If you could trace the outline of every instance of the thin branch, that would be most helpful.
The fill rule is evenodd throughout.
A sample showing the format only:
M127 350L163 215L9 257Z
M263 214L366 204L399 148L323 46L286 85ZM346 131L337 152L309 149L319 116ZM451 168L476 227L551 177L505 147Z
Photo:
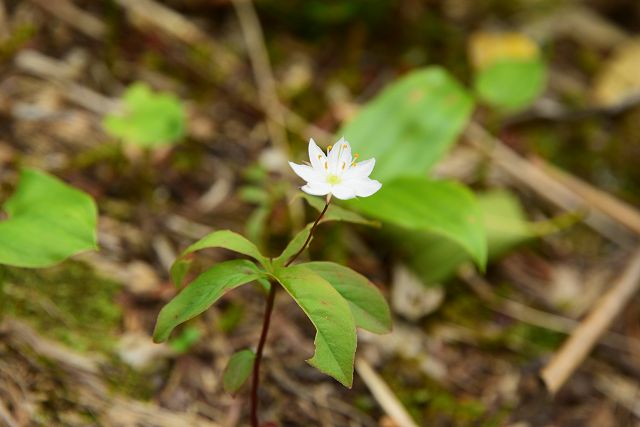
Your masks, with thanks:
M418 427L405 408L384 380L373 369L366 360L358 357L355 362L355 368L359 375L371 392L374 397L383 409L392 419L397 427Z
M277 288L276 283L271 283L266 305L264 316L262 329L256 353L255 362L253 368L253 378L251 392L251 422L253 427L259 427L258 412L258 401L259 379L260 366L269 328L271 316L273 310Z
M258 89L259 99L266 117L266 124L272 144L287 158L289 153L283 109L276 92L276 85L265 44L263 33L256 11L251 0L232 0L247 47L249 57Z
M481 125L471 121L467 129L467 138L471 145L491 158L496 166L505 172L514 180L525 185L534 191L541 197L562 208L569 211L584 210L588 211L584 222L605 237L624 247L632 247L636 241L620 223L592 205L588 201L554 178L537 165L528 160L523 158L485 130Z
M552 394L556 393L582 362L602 335L640 287L640 250L637 250L632 256L623 274L610 290L603 295L588 315L575 330L572 334L542 370L540 375L548 391Z
M630 205L574 176L547 162L540 158L536 158L535 163L541 166L544 171L581 197L590 205L600 210L639 235L640 235L640 212Z

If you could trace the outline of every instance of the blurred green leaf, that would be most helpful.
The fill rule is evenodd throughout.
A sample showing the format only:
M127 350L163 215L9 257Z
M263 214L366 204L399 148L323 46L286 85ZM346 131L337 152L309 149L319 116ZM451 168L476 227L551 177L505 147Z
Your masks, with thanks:
M489 258L494 259L503 255L521 244L535 237L556 231L561 227L570 225L569 221L563 220L557 226L553 226L552 222L536 223L528 222L517 198L508 191L500 190L493 190L477 195L478 205L481 211L487 238ZM416 233L401 229L391 230L391 236L400 252L407 257L409 265L418 274L425 284L435 284L450 279L461 264L470 260L470 256L464 252L453 242L441 236L429 233Z
M193 244L183 251L173 264L171 268L171 276L172 280L176 286L180 286L191 264L191 259L187 256L195 252L203 249L212 248L222 248L237 252L251 257L258 261L266 268L269 266L269 261L264 257L253 243L241 235L228 230L221 230L210 233Z
M165 341L175 327L205 311L227 291L258 279L264 277L264 273L252 262L248 260L233 260L217 264L201 274L187 286L167 304L163 307L158 316L153 337L155 342Z
M446 152L466 125L473 108L473 100L463 87L443 69L438 67L430 67L412 72L391 84L370 102L366 104L356 117L345 125L338 134L343 135L351 144L354 151L359 151L365 159L375 157L378 161L372 176L384 183L395 176L424 175Z
M364 276L347 267L331 262L309 262L301 265L313 271L330 283L349 304L356 326L374 333L382 334L391 331L391 317L389 308L386 301L376 286Z
M413 231L426 231L446 238L454 242L465 250L482 269L485 265L487 258L487 242L480 208L472 192L462 185L454 182L444 181L436 181L418 177L405 177L392 180L384 184L379 192L370 197L350 200L348 204L370 216Z
M177 337L169 342L170 348L179 353L184 353L188 351L193 345L197 343L201 336L202 335L199 329L195 327L186 327Z
M149 148L177 143L185 134L185 112L180 100L172 94L164 93L155 93L146 85L142 83L135 83L126 90L123 97L124 113L120 115L113 114L104 118L103 125L106 131L112 136L123 139L129 143Z
M476 91L481 100L492 106L509 111L522 109L528 107L540 94L544 90L546 78L545 66L540 58L526 60L520 59L503 59L490 64L476 73L474 85Z
M88 195L43 172L31 169L24 169L21 174L20 181L15 193L5 202L3 208L10 218L0 222L0 264L5 264L24 267L47 267L59 262L70 256L86 250L97 249L96 235L97 209L93 199Z
M255 359L255 353L249 349L244 349L233 354L228 363L223 375L223 385L224 389L227 393L232 394L238 391L250 376L252 372Z
M324 373L334 378L347 387L351 388L353 377L353 368L356 346L356 327L348 303L332 285L319 275L302 265L295 265L290 267L277 269L275 273L276 278L301 308L314 325L317 331L315 339L315 354L307 362Z

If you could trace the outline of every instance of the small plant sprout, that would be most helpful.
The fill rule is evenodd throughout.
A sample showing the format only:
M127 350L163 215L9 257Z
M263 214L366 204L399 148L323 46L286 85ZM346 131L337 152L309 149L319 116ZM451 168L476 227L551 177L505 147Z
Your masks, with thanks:
M390 309L380 291L364 276L344 266L331 262L316 261L293 264L309 244L317 226L322 222L339 221L366 224L372 223L358 214L337 206L329 207L332 195L339 199L370 196L382 187L380 183L369 178L375 163L374 158L357 164L351 154L349 143L342 139L325 155L312 139L309 143L310 165L291 164L294 171L308 183L301 188L307 193L326 197L325 204L316 220L305 227L292 239L280 255L274 258L263 255L253 243L242 236L228 230L214 231L183 251L171 268L171 276L176 286L181 286L190 266L193 253L206 248L225 248L253 259L239 259L218 263L202 273L185 286L159 313L153 337L158 342L167 340L175 327L205 311L226 292L242 285L254 282L261 283L259 289L266 290L266 306L260 337L256 350L242 349L231 357L223 376L226 391L235 394L248 379L252 376L250 416L252 426L258 427L258 397L261 361L268 333L277 290L282 287L300 307L316 329L315 351L308 363L347 387L351 387L353 379L353 367L357 342L356 327L378 334L389 332L391 325ZM320 210L322 205L311 198L310 204Z
M377 192L381 187L381 183L369 178L375 165L375 157L357 164L358 153L352 156L350 144L342 137L333 147L329 146L327 155L318 147L314 140L310 139L308 147L310 164L302 165L291 162L289 164L296 174L306 181L306 185L300 188L307 194L321 196L330 194L341 200L351 199L357 197L368 197Z

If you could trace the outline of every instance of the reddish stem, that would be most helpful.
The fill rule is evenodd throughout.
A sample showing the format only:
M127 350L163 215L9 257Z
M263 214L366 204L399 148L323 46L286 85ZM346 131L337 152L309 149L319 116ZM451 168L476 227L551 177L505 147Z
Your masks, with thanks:
M267 299L263 322L263 325L256 353L252 376L251 403L251 421L252 427L259 427L258 413L258 400L259 378L260 365L262 358L263 352L267 337L270 323L271 315L273 311L274 304L277 286L272 281ZM285 267L289 266L304 250L310 242L313 233L319 222L326 212L329 206L330 198L327 198L325 206L321 213L312 226L309 235L300 250L295 254L285 263Z

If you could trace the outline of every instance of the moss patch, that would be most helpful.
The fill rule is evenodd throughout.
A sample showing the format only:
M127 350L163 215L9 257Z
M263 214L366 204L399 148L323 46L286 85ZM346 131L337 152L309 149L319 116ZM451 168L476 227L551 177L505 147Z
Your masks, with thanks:
M0 278L0 313L26 319L44 336L59 341L72 348L81 351L95 351L110 352L116 340L122 312L115 302L115 296L121 286L117 283L97 276L90 267L78 262L67 261L59 266L46 269L3 268Z

